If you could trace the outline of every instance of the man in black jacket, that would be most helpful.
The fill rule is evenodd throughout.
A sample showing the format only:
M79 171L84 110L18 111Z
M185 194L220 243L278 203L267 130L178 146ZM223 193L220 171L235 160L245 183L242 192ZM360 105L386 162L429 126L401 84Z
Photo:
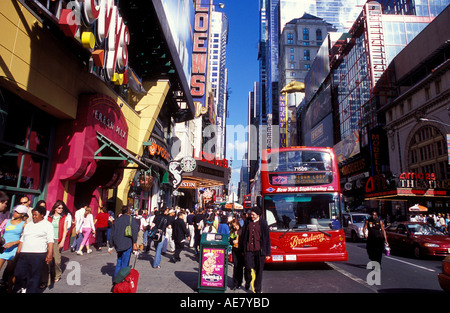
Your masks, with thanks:
M138 248L136 242L139 229L139 225L136 219L131 216L130 210L127 206L123 206L121 211L122 215L115 220L112 226L109 239L109 248L108 252L111 254L114 247L117 253L117 261L114 278L120 269L129 266L129 262L131 257L132 250L137 251ZM125 228L129 225L131 225L132 233L132 237L125 236Z
M175 251L171 259L170 258L170 262L175 263L178 261L181 261L180 254L184 247L185 241L185 240L189 235L189 233L185 222L184 221L184 212L180 211L177 216L177 219L175 219L172 225L173 228L172 237L175 243Z
M242 232L242 240L238 243L244 248L245 268L245 273L246 283L245 288L249 290L250 284L254 293L261 293L262 289L262 277L265 259L270 257L271 253L271 248L268 224L265 219L261 217L261 209L256 206L251 209L250 220L244 224Z

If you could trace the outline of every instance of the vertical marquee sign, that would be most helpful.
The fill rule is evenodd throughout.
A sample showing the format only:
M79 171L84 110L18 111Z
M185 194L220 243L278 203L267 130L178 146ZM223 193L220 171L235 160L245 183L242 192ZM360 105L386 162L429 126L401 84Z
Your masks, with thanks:
M286 100L287 98L287 94L283 94L285 95L280 95L279 108L279 120L280 136L280 140L279 147L282 148L287 146L287 112L286 114L287 106Z
M208 58L209 25L209 14L211 5L210 0L195 0L194 38L192 59L191 97L193 97L196 109L196 116L207 113L206 93Z

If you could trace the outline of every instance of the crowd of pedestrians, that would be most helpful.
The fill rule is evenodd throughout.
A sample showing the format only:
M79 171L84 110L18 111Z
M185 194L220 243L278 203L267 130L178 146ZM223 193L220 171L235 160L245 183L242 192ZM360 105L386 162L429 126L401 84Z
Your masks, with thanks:
M23 196L11 215L8 205L9 197L0 190L0 229L2 242L0 246L0 270L4 268L0 285L6 292L21 292L34 293L60 281L62 273L61 252L65 249L70 249L74 258L82 258L85 253L92 253L93 249L100 251L106 247L109 253L117 256L115 269L112 279L113 287L115 277L122 268L129 266L132 254L150 253L153 244L154 252L152 269L162 268L161 255L172 252L169 262L176 263L181 261L181 252L189 246L198 260L200 252L200 241L202 233L215 233L226 234L229 239L230 260L233 264L233 280L232 289L245 288L254 292L261 292L261 287L264 258L270 256L270 242L267 223L260 217L261 211L256 207L243 214L206 208L195 209L167 208L155 209L150 212L143 210L133 211L125 205L117 216L103 207L99 207L99 213L94 216L91 206L84 206L71 213L63 201L57 200L48 210L46 201L39 201L34 208L30 206L31 200Z
M233 280L232 289L244 288L257 293L262 292L262 276L265 258L270 256L270 242L269 229L266 221L261 218L261 210L256 206L244 214L234 213L211 209L203 209L193 210L177 208L164 208L160 210L155 210L149 214L145 211L138 211L135 217L137 225L132 227L132 236L127 238L124 234L125 227L130 224L128 217L122 218L123 222L119 225L118 220L114 222L109 241L111 254L115 248L118 257L115 271L115 275L124 267L129 265L132 250L142 253L148 253L153 243L155 252L152 266L155 270L161 268L161 255L169 252L174 253L168 261L173 263L181 262L180 254L186 246L193 249L194 255L199 256L200 241L202 233L215 233L228 235L233 269ZM123 216L129 216L130 210L125 206L122 211ZM123 247L118 247L117 241L123 242ZM160 236L152 235L158 233L160 230Z
M0 232L1 236L0 253L0 268L3 272L0 282L0 288L9 292L21 293L20 292L34 293L60 281L62 273L62 266L61 253L64 249L66 244L73 238L72 251L76 251L81 256L84 250L88 253L93 252L90 248L94 242L100 250L104 242L100 236L106 237L106 229L108 229L108 222L113 220L109 213L106 217L99 213L93 221L92 209L87 206L81 207L73 216L64 201L58 200L47 210L47 203L42 200L38 201L35 207L31 207L31 200L26 196L20 198L20 204L14 207L11 215L8 203L10 199L4 192L0 191ZM97 229L97 240L92 238ZM103 222L101 218L106 219L106 227Z
M423 214L411 215L410 220L410 221L427 223L433 226L443 232L447 234L449 234L450 233L449 224L450 218L450 214L439 213L435 214L436 213L431 213L429 214Z

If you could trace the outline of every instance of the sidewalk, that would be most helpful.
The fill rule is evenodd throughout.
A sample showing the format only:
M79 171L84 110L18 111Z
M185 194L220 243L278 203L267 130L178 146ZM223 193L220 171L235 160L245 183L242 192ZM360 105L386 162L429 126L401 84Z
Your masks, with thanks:
M181 262L174 263L168 262L173 253L168 252L162 256L161 265L159 269L152 268L153 259L155 252L153 246L150 251L139 254L138 258L134 255L131 256L130 264L132 267L136 259L135 268L139 273L139 279L137 293L197 293L199 264L192 248L185 248L181 254ZM64 251L62 254L63 272L62 279L53 285L43 290L43 293L111 293L112 281L112 276L114 272L116 263L116 252L109 254L106 248L100 251L94 251L90 254L78 255L69 251ZM248 293L248 291L241 289L234 291L230 289L232 282L233 265L229 263L228 267L227 288L226 293Z

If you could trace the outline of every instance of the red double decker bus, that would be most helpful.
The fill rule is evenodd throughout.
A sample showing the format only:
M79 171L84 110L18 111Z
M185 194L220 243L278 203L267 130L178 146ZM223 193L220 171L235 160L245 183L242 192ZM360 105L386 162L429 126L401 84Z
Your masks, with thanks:
M342 261L348 260L348 255L346 249L344 232L342 228L342 215L343 205L336 159L332 148L308 147L289 147L287 148L271 149L263 151L261 161L261 167L256 176L252 189L252 203L257 204L262 208L263 216L269 224L271 240L271 258L265 261L269 263L280 262L309 262Z

